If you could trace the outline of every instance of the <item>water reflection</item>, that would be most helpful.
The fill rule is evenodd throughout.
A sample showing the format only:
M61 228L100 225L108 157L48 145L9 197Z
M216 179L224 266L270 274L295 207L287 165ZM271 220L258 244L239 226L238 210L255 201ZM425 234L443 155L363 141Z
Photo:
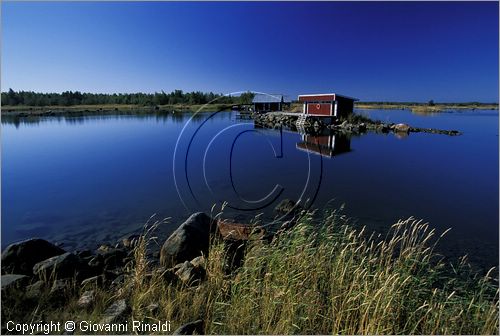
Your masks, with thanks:
M14 125L17 130L21 126L37 126L42 123L48 122L57 123L66 123L70 125L81 125L88 122L92 122L110 120L120 120L132 118L138 120L153 120L159 123L164 123L171 122L177 124L184 124L188 118L192 118L193 121L198 121L206 118L206 113L187 113L161 112L163 113L151 114L145 114L123 113L114 114L92 115L78 115L78 113L66 114L59 114L48 116L33 115L31 116L15 116L3 115L1 122L6 125ZM227 118L231 117L228 113Z
M254 128L259 130L262 133L269 133L276 136L279 132L281 138L283 132L291 133L300 136L301 141L300 141L295 144L296 149L327 158L331 158L341 154L351 152L351 135L344 133L325 129L320 131L307 130L303 129L292 129L283 127L276 129L266 128L259 125L254 125Z
M344 134L337 133L319 135L307 134L301 134L302 141L297 143L296 146L297 149L304 150L310 153L318 154L324 157L330 158L337 155L349 152L351 151L351 142L350 137Z

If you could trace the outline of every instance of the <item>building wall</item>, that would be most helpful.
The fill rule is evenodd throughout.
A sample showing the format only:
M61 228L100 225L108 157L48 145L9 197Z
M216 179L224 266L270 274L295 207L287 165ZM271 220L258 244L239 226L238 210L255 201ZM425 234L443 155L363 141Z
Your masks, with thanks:
M332 111L332 104L330 103L308 103L307 106L307 112L308 114L327 115L331 115Z
M315 96L299 96L299 101L302 102L307 103L307 111L303 111L308 114L327 115L335 115L335 106L329 107L331 106L331 102L336 101L337 103L337 113L336 117L340 118L344 118L353 113L354 104L354 100L340 96L334 95L325 95L321 96L317 95Z
M254 103L254 110L257 112L280 111L281 110L280 107L280 103L276 102L271 102L273 103Z

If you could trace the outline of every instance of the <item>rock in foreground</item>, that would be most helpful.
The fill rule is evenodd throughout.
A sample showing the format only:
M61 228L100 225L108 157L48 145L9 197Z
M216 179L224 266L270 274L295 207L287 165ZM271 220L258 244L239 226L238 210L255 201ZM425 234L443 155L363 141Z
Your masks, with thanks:
M71 278L75 276L80 277L84 276L86 271L87 271L86 266L79 257L72 253L67 252L61 255L49 258L38 263L33 266L33 273L37 275L42 279L48 279L51 277L58 279L67 278Z
M86 308L92 305L95 301L95 291L93 290L88 290L90 291L85 291L81 296L78 301L77 304L80 308Z
M1 260L2 262L2 273L16 273L28 275L32 274L33 266L38 263L49 258L63 254L64 250L45 240L36 238L37 239L30 239L9 245L3 252Z
M124 320L128 313L130 309L127 304L125 300L122 299L115 302L108 307L104 313L103 317L99 323L102 324L107 324L118 323Z
M208 254L209 243L210 239L210 234L215 231L216 225L212 218L204 213L199 212L192 215L166 240L161 249L160 256L160 262L163 267L172 267L177 264L194 259L195 257Z
M175 275L184 283L189 285L194 283L198 283L202 281L206 276L206 272L203 266L202 267L202 262L196 262L200 259L197 258L193 259L193 262L186 261L181 264L176 266L177 270L175 271Z
M1 276L1 287L2 291L5 290L12 288L16 288L21 286L27 283L29 278L25 275L15 274L7 274Z

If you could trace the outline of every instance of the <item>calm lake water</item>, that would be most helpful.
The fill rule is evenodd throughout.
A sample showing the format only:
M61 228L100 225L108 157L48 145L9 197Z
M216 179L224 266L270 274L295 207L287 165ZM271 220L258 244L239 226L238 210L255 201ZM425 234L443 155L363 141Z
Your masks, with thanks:
M124 235L138 231L154 213L158 219L172 217L157 230L160 237L167 237L190 213L201 210L219 212L221 201L229 201L224 213L245 220L262 212L264 221L272 215L272 209L284 198L307 200L316 208L345 206L345 213L374 230L383 230L400 218L417 217L427 221L440 232L451 227L451 231L441 245L441 252L451 257L468 254L471 261L482 267L498 266L499 207L498 111L474 111L442 113L430 116L415 115L405 110L367 110L356 112L384 121L405 122L414 126L461 130L463 135L454 137L430 134L414 134L401 138L392 134L382 135L372 133L350 138L335 136L311 137L287 131L256 129L251 121L238 120L235 113L226 112L201 114L192 119L190 115L142 116L119 116L24 119L15 122L4 117L2 122L2 245L35 236L63 243L69 249L94 248L103 242L115 242Z

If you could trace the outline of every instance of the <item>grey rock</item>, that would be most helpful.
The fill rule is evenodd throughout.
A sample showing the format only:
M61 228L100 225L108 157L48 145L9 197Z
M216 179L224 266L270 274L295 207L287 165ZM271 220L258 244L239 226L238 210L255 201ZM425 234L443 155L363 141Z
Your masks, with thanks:
M45 289L45 282L44 282L41 280L38 281L26 287L26 296L29 298L38 298L42 294Z
M195 333L198 334L204 334L203 325L203 320L199 320L192 322L182 325L177 329L173 332L173 335L191 335Z
M205 278L206 272L203 267L196 267L188 261L181 264L176 266L177 270L175 272L179 279L185 284L190 285L195 283L199 283L201 281Z
M86 291L82 294L77 303L77 305L81 308L87 308L93 305L95 301L95 290L90 290Z
M126 317L130 309L126 303L124 299L122 299L115 302L107 308L103 315L103 316L99 323L102 324L106 324L117 323L123 321Z
M49 295L50 299L53 300L61 300L67 297L69 291L70 291L71 287L71 283L69 279L61 279L54 281L54 282L50 290Z
M196 257L203 254L207 255L211 233L215 232L217 226L216 225L212 218L203 213L199 212L192 215L164 242L160 252L160 262L163 267L171 267L181 262L191 260Z
M55 256L43 261L39 262L33 266L33 273L37 275L42 279L48 279L51 277L58 279L65 278L80 277L84 276L88 266L84 264L80 258L75 255L68 252L61 255Z
M27 284L29 277L25 275L17 274L7 274L1 276L1 289L2 291L14 288L18 288L23 286Z
M2 273L16 273L20 274L31 275L34 265L39 262L55 256L63 254L65 251L59 247L43 239L29 239L24 241L16 243L10 245L3 251L1 259L2 263Z
M191 277L194 267L189 261L185 261L184 263L180 264L180 265L175 273L183 283L188 283Z
M206 266L206 260L204 256L199 256L190 261L190 263L195 267L201 267L205 268Z

